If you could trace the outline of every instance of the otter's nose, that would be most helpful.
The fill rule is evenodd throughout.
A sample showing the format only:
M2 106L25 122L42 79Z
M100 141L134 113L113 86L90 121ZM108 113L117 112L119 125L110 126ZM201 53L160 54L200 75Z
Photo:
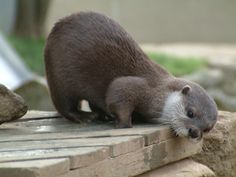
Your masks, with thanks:
M201 138L201 133L198 129L194 128L189 128L189 130L188 134L191 138L196 139L194 138L199 138L197 139Z

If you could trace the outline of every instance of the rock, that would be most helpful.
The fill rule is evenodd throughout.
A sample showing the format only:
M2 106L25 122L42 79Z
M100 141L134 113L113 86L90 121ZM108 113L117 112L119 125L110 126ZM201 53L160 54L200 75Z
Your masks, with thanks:
M236 150L235 152L236 146L236 113L233 113L220 111L219 114L219 118L217 122L217 123L212 131L204 136L203 146L203 150L201 153L194 156L194 160L206 165L214 171L218 177L235 177L236 175Z
M27 107L22 97L16 94L8 89L3 85L0 84L0 124L4 122L8 122L19 118L23 116L27 111Z
M54 111L55 109L52 103L49 92L48 91L46 80L44 78L37 76L27 82L26 82L16 89L15 88L14 92L22 96L27 104L29 109L32 110L33 110Z
M235 73L236 71L236 66L235 59L236 61L236 57L235 55L233 56L213 56L209 57L208 62L210 67L213 68L218 68L222 70L223 71L230 72L228 71L233 72Z
M206 89L218 86L219 84L220 86L224 79L224 73L219 69L203 69L189 75L183 76L183 78L196 82Z
M229 95L220 89L214 88L216 89L209 89L207 90L209 94L213 97L217 104L220 109L230 111L235 111L236 109L236 95Z
M139 177L215 177L215 174L206 166L196 162L190 159L185 159L165 166L152 171L146 173L138 176Z

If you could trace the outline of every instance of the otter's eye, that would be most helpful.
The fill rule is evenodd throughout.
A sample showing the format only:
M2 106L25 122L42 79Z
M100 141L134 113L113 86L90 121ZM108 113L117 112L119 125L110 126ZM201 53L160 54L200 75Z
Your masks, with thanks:
M189 118L193 118L194 116L193 111L189 110L187 111L187 115Z

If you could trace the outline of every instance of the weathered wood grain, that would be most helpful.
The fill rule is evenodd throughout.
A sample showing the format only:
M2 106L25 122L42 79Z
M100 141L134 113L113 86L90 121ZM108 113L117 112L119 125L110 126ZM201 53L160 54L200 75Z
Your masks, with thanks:
M184 138L178 138L173 135L168 126L163 126L151 124L138 124L130 129L115 129L112 122L105 123L93 122L85 124L75 124L61 117L54 112L46 112L30 111L23 119L13 122L4 124L0 126L0 177L5 177L6 173L10 177L44 177L52 177L56 176L65 177L93 177L97 176L106 177L113 177L134 176L169 163L188 157L198 152L201 148L201 143L195 144ZM57 168L62 168L55 172Z
M71 170L68 174L62 175L59 177L93 177L98 175L104 177L124 177L135 176L145 172L164 165L190 156L200 151L201 149L201 143L195 144L190 142L185 139L179 138L175 138L177 139L172 139L145 147L137 151L129 153L119 156L115 158L110 158L80 169ZM172 152L168 151L171 149Z
M105 147L86 147L82 148L75 148L45 149L30 150L24 151L5 152L1 152L0 157L1 157L0 162L0 164L4 162L20 161L31 160L52 159L59 158L69 158L70 160L70 169L78 168L81 167L89 165L107 158L110 156L110 149Z
M127 136L137 136L142 135L145 139L145 145L149 145L155 143L174 137L170 131L169 127L167 126L161 126L147 125L145 126L135 126L134 128L130 129L126 129L125 131L122 129L114 129L113 127L109 127L111 128L106 130L103 127L108 128L108 126L102 126L94 127L91 130L91 127L85 129L87 130L81 130L69 132L65 130L64 132L55 132L44 134L36 133L38 134L33 134L29 133L29 134L18 135L12 136L12 134L8 134L3 136L2 137L0 132L1 137L0 142L23 141L42 140L47 140L66 139L87 138L106 137ZM16 129L11 129L8 131L13 131Z
M29 110L26 115L25 115L20 119L16 121L23 121L32 120L36 119L34 120L43 119L49 119L54 118L61 117L57 112L53 111L41 111L33 110Z
M36 140L28 141L6 142L4 142L0 143L0 157L2 153L3 152L7 152L14 153L14 151L27 150L48 149L53 149L83 147L94 147L105 146L110 147L111 152L111 156L116 156L137 150L143 147L144 145L144 141L143 137L139 136L124 136L122 137L114 137L86 138L76 139L52 140L34 141ZM1 163L2 159L0 159Z
M17 125L8 123L1 125L0 132L0 136L6 136L11 135L9 136L16 135L21 135L45 133L67 132L84 132L88 131L88 127L89 127L95 131L98 130L106 130L114 128L115 127L107 125L101 124L95 124L93 123L84 125L73 123L75 124L71 124L70 122L68 123L57 125L42 125L28 126L24 124L20 125Z
M20 162L16 162L0 163L0 176L3 177L51 177L60 175L68 173L70 169L70 163L69 159L65 158L61 158L63 159L54 159L40 160L36 160Z

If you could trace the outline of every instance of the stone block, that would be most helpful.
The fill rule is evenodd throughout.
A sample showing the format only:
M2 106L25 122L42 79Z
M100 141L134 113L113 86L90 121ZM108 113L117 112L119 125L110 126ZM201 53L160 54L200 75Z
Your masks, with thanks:
M194 160L206 165L213 170L218 177L235 177L236 175L236 130L236 113L233 113L220 111L218 120L213 130L209 133L204 136L203 147L203 149L201 153L194 156Z
M12 121L17 119L23 116L27 111L27 107L23 98L10 90L6 87L4 85L0 84L0 124L6 122Z
M196 162L190 159L186 159L173 163L169 164L160 168L158 168L144 174L142 174L136 177L216 177L213 171L211 170L206 166Z

